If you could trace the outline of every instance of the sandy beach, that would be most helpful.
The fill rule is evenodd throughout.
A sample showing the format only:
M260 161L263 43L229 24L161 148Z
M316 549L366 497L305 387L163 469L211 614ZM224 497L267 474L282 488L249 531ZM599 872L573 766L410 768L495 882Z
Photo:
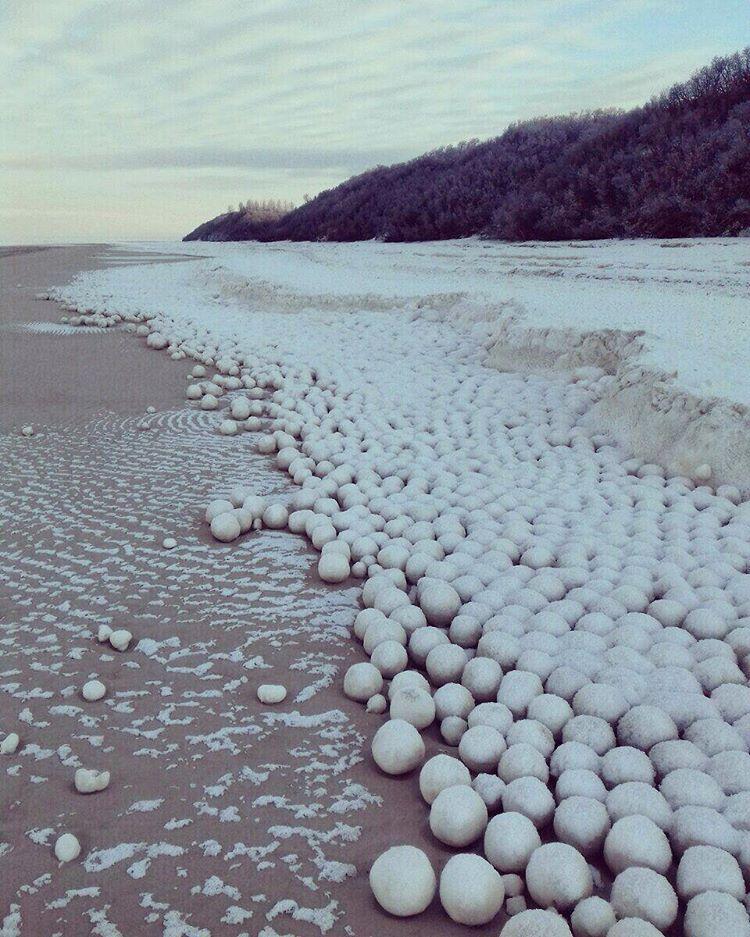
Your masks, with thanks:
M344 697L339 686L343 669L363 655L347 634L357 608L355 588L325 586L310 575L314 553L298 536L268 530L229 547L212 542L199 521L206 500L240 480L283 499L292 487L268 460L254 453L249 439L229 440L215 434L214 416L185 408L184 391L188 362L171 362L120 330L83 330L59 325L59 307L33 298L39 291L112 261L115 254L93 246L7 254L0 259L2 351L2 587L3 655L0 727L22 737L18 755L4 759L0 872L4 935L297 934L376 934L391 926L376 908L365 879L372 856L393 842L425 840L426 813L411 808L418 800L417 782L386 778L370 765L368 742L378 720ZM84 796L74 791L73 775L79 766L111 771L113 781L104 792ZM124 656L95 640L100 623L132 630L134 643ZM73 831L82 845L81 861L59 866L51 850L58 834ZM263 708L254 697L257 684L279 681L289 686L289 699L277 709ZM419 932L453 932L437 908L420 919ZM108 687L101 702L83 702L80 687L95 676ZM160 547L167 535L179 541L172 552ZM18 430L33 423L36 435L25 440Z

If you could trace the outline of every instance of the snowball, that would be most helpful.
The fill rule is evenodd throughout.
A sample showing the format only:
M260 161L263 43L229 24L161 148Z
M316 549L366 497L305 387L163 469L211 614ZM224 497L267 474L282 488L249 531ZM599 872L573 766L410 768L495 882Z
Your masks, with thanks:
M466 846L473 842L484 832L488 822L488 812L483 800L471 787L464 785L454 785L440 791L432 803L429 818L430 829L435 837L442 842L455 847Z
M168 537L163 539L162 544L162 548L169 550L173 549L177 547L177 542L174 538Z
M429 624L435 626L445 627L449 626L461 607L461 600L459 595L451 585L440 580L426 578L419 581L418 588L419 604L426 617Z
M89 793L102 791L109 785L110 779L110 772L91 769L80 768L76 770L74 778L74 785L77 791L81 793Z
M750 921L745 907L736 899L724 893L709 891L693 897L687 904L684 920L684 937L730 937L750 937Z
M662 794L650 785L643 782L627 782L613 788L606 797L606 807L611 820L615 822L625 816L640 815L646 816L667 833L671 829L673 814L672 809Z
M663 933L644 919L632 918L624 918L617 922L607 933L607 937L663 937Z
M440 687L435 691L434 698L437 719L441 721L449 716L457 716L464 719L469 715L474 707L474 700L469 691L459 684L450 683Z
M440 722L440 732L445 743L451 746L458 746L462 737L468 728L468 724L466 720L456 716L448 716Z
M528 707L528 717L542 723L552 732L553 736L558 737L567 721L573 716L573 711L569 703L561 697L549 693L545 693L532 699Z
M502 796L505 786L505 782L495 775L486 773L480 773L474 779L472 783L473 787L482 798L490 813L496 813L502 806Z
M653 784L655 777L654 767L646 754L638 748L627 746L620 746L610 750L603 755L601 763L601 777L606 784L611 787L624 783L637 781L649 784Z
M407 687L392 695L390 705L390 719L401 719L410 723L419 730L423 730L433 723L435 716L435 704L430 694L421 688Z
M610 929L616 922L615 914L610 903L597 896L591 896L578 903L572 913L571 918L571 925L574 937L606 937Z
M676 886L680 898L686 901L698 894L709 891L721 892L742 900L745 894L743 875L737 860L729 852L710 846L695 846L686 850L681 859L677 871Z
M652 820L640 815L633 815L621 819L615 822L606 838L604 846L604 858L611 871L616 874L631 866L643 866L664 874L670 867L672 856L670 845L665 834Z
M610 829L610 820L607 809L600 801L586 797L572 796L562 801L556 808L553 822L554 832L559 840L572 846L584 855L592 855L600 850Z
M503 704L488 702L481 703L470 711L467 717L470 728L476 725L487 725L496 729L503 735L509 731L513 724L513 716L509 709Z
M696 806L685 806L675 812L670 835L676 853L681 854L692 845L711 845L735 854L738 847L738 834L723 816L712 808Z
M383 685L383 679L380 671L369 662L359 662L349 667L345 675L343 688L346 696L351 699L362 702L368 701L373 696L379 693Z
M607 791L600 777L592 771L585 769L567 769L561 773L555 786L555 796L558 803L570 797L578 796L595 799L603 803L607 801Z
M282 702L287 697L287 690L283 685L263 684L257 687L257 697L259 701L265 705L270 705Z
M666 878L649 868L631 867L619 873L612 886L611 895L611 903L618 918L634 917L646 920L662 931L670 927L676 918L678 909L678 900L673 888Z
M459 756L469 769L474 772L495 771L506 747L505 739L495 728L480 725L468 729L463 735L458 746Z
M521 813L529 818L538 828L548 824L553 817L555 806L554 798L545 784L535 777L525 777L516 779L508 783L503 794L503 807L505 811Z
M288 520L288 509L282 504L275 503L269 505L265 509L262 515L262 521L264 526L270 529L281 529L286 527Z
M393 719L383 724L374 735L371 746L373 758L378 767L387 774L394 775L404 774L414 769L423 761L425 753L425 745L417 729L403 719Z
M471 776L467 767L457 758L442 753L434 756L425 763L420 772L419 779L419 786L423 799L430 805L440 792L449 787L471 784Z
M74 860L80 855L81 847L77 838L72 833L63 833L56 841L54 848L55 855L59 862L66 863Z
M429 653L425 661L425 668L432 684L438 686L448 683L458 682L461 678L467 659L466 653L464 649L455 644L448 643L436 646Z
M497 697L497 701L507 706L517 718L525 715L529 705L535 696L542 694L543 690L542 682L537 674L526 671L515 670L505 674L501 682Z
M442 905L449 917L457 923L474 926L485 924L492 920L502 907L505 896L503 882L497 871L482 857L472 854L454 855L446 864L440 876L439 893Z
M449 644L449 638L445 632L437 628L430 626L426 626L415 629L410 636L408 648L410 656L418 666L424 666L428 655L433 649L439 645L445 645Z
M83 699L87 701L97 701L103 698L106 693L106 687L103 682L96 680L90 680L83 685L81 692Z
M410 845L393 846L380 855L373 864L369 876L370 887L377 901L384 910L398 917L412 916L423 912L432 901L437 885L435 873L427 856L422 850Z
M405 670L395 674L390 683L388 689L388 695L390 700L399 690L410 688L423 690L429 694L431 690L430 684L422 674L414 670Z
M676 810L684 806L701 806L708 807L721 811L724 807L726 796L718 784L709 774L693 769L676 769L665 776L660 785L660 791L672 808Z
M108 638L110 644L114 649L124 652L128 647L133 637L131 632L126 629L118 629L111 632Z
M497 766L498 775L504 782L509 783L519 778L528 777L534 777L546 783L549 777L549 770L544 756L534 747L526 743L519 743L510 746L502 755Z
M386 640L376 646L371 656L371 662L381 673L386 678L391 678L408 666L408 656L404 647L398 642L394 640Z
M646 751L661 742L678 738L678 731L673 721L667 713L657 707L646 705L637 705L620 719L617 725L617 735L620 745L633 747Z
M338 583L342 582L348 578L350 574L350 563L344 555L337 553L328 552L322 554L318 562L318 575L324 582L333 583Z
M18 734L13 732L5 736L0 744L0 754L14 754L16 751L20 743L20 738Z
M546 910L533 909L522 911L511 918L505 925L500 933L500 937L573 937L565 919L553 912Z
M388 707L387 699L381 694L375 694L367 700L366 710L368 713L383 714Z
M219 425L218 430L221 435L230 436L236 435L239 429L239 427L236 421L231 419L224 419Z
M502 872L523 873L533 852L541 845L539 833L530 819L522 814L508 811L492 818L489 822L485 833L483 846L485 855L495 868Z
M237 539L242 532L240 522L234 513L220 513L212 519L210 526L210 530L213 537L222 542L231 542Z

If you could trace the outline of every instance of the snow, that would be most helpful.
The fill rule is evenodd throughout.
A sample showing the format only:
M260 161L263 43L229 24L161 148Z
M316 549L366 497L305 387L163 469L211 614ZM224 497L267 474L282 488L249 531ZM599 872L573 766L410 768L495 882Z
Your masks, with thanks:
M502 246L472 241L435 245L191 245L184 250L209 259L84 273L60 294L69 304L128 319L153 346L203 362L190 395L215 430L227 412L252 415L222 446L235 447L240 468L249 431L256 447L299 487L289 504L268 506L243 487L208 505L206 520L227 555L264 531L289 526L319 550L318 575L326 582L365 579L353 632L370 660L346 674L344 692L364 703L382 692L391 714L372 739L373 762L390 775L406 774L422 764L433 716L469 777L430 760L422 770L432 833L450 846L467 846L483 835L486 858L502 873L528 872L527 886L535 902L569 911L594 887L584 855L603 858L622 886L611 895L621 917L638 913L668 928L673 903L664 877L689 847L704 844L738 855L747 815L741 803L725 817L726 798L744 791L750 738L748 698L750 514L736 489L750 486L747 412L750 382L741 361L750 339L741 329L750 275L736 242ZM209 748L227 745L246 728L225 728L202 740ZM540 920L516 901L511 929ZM305 715L270 713L268 725L303 724ZM558 842L540 846L539 834L553 819ZM470 785L476 775L497 778L494 784ZM504 812L487 823L500 798Z

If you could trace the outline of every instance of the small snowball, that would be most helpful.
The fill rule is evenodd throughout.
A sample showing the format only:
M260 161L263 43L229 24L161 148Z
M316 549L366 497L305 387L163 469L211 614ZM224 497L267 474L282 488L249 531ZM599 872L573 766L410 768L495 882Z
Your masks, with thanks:
M56 841L54 848L55 855L59 862L66 863L74 860L80 855L81 847L77 838L72 833L64 833Z
M457 923L473 926L485 924L492 920L502 907L505 896L503 882L497 871L482 857L472 854L459 854L449 859L440 876L439 894L442 905L449 917Z
M570 908L583 899L591 895L593 888L592 876L588 865L582 855L571 846L564 843L549 843L536 849L530 858L526 870L526 884L530 895L537 904L545 908L553 907L559 910L564 910Z
M381 673L386 678L392 678L408 666L408 656L406 650L400 642L393 640L386 640L376 646L371 656L371 662Z
M545 783L534 777L517 778L508 783L503 794L503 807L505 811L521 813L529 818L536 826L540 828L550 822L554 814L555 804L554 798Z
M81 692L83 699L87 701L97 701L103 698L106 693L106 687L104 683L98 680L90 680L83 685Z
M617 725L617 735L620 745L633 747L646 751L661 742L678 738L678 730L670 716L664 710L648 705L639 705L634 707L620 719Z
M385 697L381 694L375 694L367 700L366 711L369 713L378 714L382 714L388 709L388 703Z
M169 550L173 549L177 547L177 542L174 538L168 537L163 539L162 544L162 548Z
M404 845L392 847L384 852L374 862L369 874L370 887L378 903L389 913L399 917L405 917L419 914L424 911L433 899L437 883L435 874L429 859L423 851L413 846Z
M117 650L123 652L127 649L133 637L132 633L126 629L119 629L112 631L108 638L110 645Z
M274 503L267 506L262 515L263 525L269 529L275 530L285 528L287 524L289 515L286 507L282 504Z
M327 552L322 554L318 562L318 575L324 582L333 583L339 583L344 581L350 576L350 565L348 559L340 553Z
M414 769L423 761L425 753L425 745L417 729L409 723L400 719L393 719L383 724L374 735L371 748L374 761L382 771L393 776L406 773Z
M257 688L257 697L259 701L265 705L270 705L282 702L287 697L287 690L283 685L263 684Z
M458 746L459 756L470 770L477 773L495 771L506 747L505 738L495 729L488 726L476 726L468 729L463 735Z
M443 739L448 746L458 746L463 735L467 731L468 727L467 721L457 716L448 716L440 722L440 732Z
M20 738L18 734L13 732L5 736L0 744L0 754L14 754L18 748L20 742Z
M486 805L489 813L494 813L502 808L502 795L506 784L498 777L494 774L480 773L474 779L472 783L473 787L482 798Z
M74 785L77 791L81 793L90 793L102 791L109 785L110 779L110 772L91 769L80 768L76 770L74 778Z
M563 800L556 809L553 824L555 834L561 842L569 844L584 855L588 856L598 852L602 846L610 828L610 820L607 809L600 801L584 797L575 796Z
M488 812L483 800L470 786L456 785L441 790L432 803L429 818L430 828L434 836L442 842L455 847L467 846L483 834L488 822Z

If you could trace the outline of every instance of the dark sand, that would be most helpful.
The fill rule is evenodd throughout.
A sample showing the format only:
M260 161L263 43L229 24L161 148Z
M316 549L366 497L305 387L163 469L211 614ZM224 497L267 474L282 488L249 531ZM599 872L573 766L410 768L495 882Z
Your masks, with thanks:
M103 248L86 246L0 254L0 422L3 471L0 483L0 735L16 730L23 740L17 754L0 756L0 933L4 937L182 935L350 934L356 936L467 933L446 918L437 901L419 918L401 921L380 912L370 894L366 875L375 857L391 844L414 843L428 850L438 871L451 853L431 838L415 774L398 780L381 775L370 761L369 738L382 721L342 696L343 671L364 654L347 633L358 607L358 587L326 587L310 572L316 555L299 536L265 531L226 547L213 542L200 521L205 502L237 483L285 498L292 488L271 461L254 454L252 435L230 440L215 433L218 416L190 409L183 397L190 362L174 362L121 330L54 334L35 324L59 321L60 309L34 295L108 261ZM111 770L108 790L85 797L72 788L76 766ZM130 629L136 637L127 653L119 654L93 637L101 623ZM80 859L60 866L51 851L58 834L73 831L83 846ZM283 682L290 690L286 701L274 709L260 706L254 690L260 682ZM105 681L109 694L97 704L81 701L80 686L94 675ZM426 734L430 754L441 749L434 731ZM497 935L501 921L471 932ZM178 539L178 549L162 550L165 535ZM30 422L35 436L25 440L18 430ZM135 255L137 262L162 262L169 258Z

